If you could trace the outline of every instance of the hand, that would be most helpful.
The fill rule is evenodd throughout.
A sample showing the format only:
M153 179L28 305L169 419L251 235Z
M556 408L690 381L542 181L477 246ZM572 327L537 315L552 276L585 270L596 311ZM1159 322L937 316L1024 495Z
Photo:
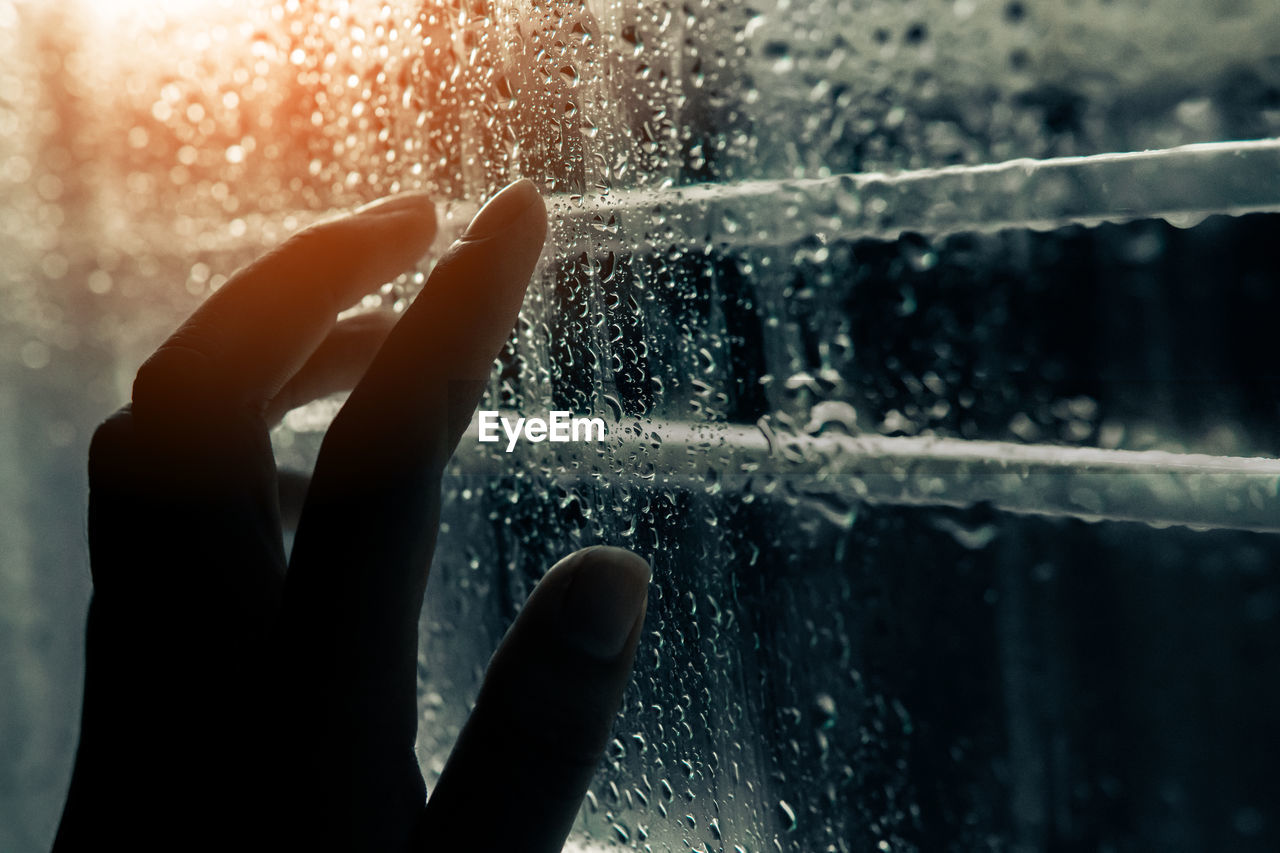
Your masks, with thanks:
M213 295L140 369L128 405L97 429L90 451L89 539L94 590L89 616L81 742L55 850L110 849L559 851L608 737L629 674L645 610L649 568L638 556L615 548L585 549L562 560L544 576L490 663L479 700L428 802L416 758L418 621L438 524L441 474L482 394L493 360L512 327L546 234L546 209L531 182L515 183L490 201L437 265L418 300L398 319L376 314L335 322L339 311L412 265L427 249L436 230L432 205L422 194L402 194L305 230L239 273ZM325 437L298 524L292 555L286 560L269 428L289 407L355 385Z

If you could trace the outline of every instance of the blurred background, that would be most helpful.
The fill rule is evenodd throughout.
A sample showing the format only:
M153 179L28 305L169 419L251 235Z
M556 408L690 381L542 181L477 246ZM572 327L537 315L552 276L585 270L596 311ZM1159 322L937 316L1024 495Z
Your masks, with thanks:
M429 782L440 769L490 653L531 586L560 553L601 540L633 547L655 565L648 629L616 734L573 839L578 848L721 851L1259 851L1279 848L1280 462L1276 241L1280 207L1280 8L1271 0L590 0L580 3L521 0L184 0L170 3L0 0L0 751L0 851L41 851L51 843L75 749L87 583L84 456L94 425L125 400L139 362L238 265L318 216L407 188L436 193L447 239L487 195L517 177L534 178L547 194L553 230L518 326L498 362L487 408L590 413L607 419L612 441L599 448L538 445L515 459L464 444L446 483L447 508L422 627L420 757ZM305 474L334 401L293 414L274 437L281 466ZM402 308L423 281L431 259L364 301Z

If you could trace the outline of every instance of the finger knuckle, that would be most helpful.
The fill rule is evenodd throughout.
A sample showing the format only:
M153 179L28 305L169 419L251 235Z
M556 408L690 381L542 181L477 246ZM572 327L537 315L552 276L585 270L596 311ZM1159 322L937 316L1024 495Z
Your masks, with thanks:
M208 356L196 346L176 336L160 347L140 368L133 383L132 398L134 405L140 409L171 405L189 389L199 386L198 380L207 370L209 362Z
M114 413L95 428L89 444L89 473L91 481L100 479L118 468L132 452L133 440L133 430L132 413L130 407L126 406Z

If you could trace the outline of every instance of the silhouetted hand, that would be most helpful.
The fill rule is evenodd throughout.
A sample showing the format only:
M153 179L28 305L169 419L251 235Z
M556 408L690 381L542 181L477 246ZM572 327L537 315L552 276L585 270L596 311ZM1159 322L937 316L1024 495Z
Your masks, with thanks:
M586 549L559 562L541 581L490 663L478 702L428 803L415 754L418 621L438 524L441 474L477 404L496 354L512 327L547 230L545 208L532 184L520 181L490 201L436 267L418 300L398 319L376 315L335 322L338 312L417 262L435 235L433 207L422 194L399 195L303 231L235 276L211 297L140 369L129 405L98 428L90 450L89 539L94 587L88 629L82 738L55 850L560 850L603 749L629 673L644 614L649 568L639 557L615 548ZM352 384L355 388L325 437L288 561L285 556L269 427L289 408Z

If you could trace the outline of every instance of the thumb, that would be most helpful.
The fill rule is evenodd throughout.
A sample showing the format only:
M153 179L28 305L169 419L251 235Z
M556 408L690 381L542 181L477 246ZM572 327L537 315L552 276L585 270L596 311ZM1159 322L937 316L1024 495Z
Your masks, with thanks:
M629 676L645 613L650 569L645 561L628 550L599 546L576 552L555 565L540 582L491 661L475 707L456 744L426 810L423 840L428 849L466 849L470 851L560 851L606 744Z

